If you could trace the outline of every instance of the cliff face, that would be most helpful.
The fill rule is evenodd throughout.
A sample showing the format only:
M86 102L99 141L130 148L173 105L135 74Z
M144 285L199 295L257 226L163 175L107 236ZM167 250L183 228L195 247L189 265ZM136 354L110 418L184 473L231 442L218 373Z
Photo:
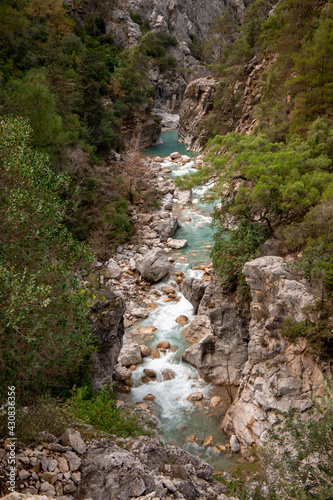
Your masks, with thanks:
M192 82L187 86L180 112L179 131L178 135L181 142L188 144L191 151L200 151L204 145L207 138L207 134L206 131L200 128L200 123L213 107L213 98L217 83L217 80L210 77L198 79Z
M227 433L235 433L242 444L246 446L258 442L262 438L264 430L276 420L275 412L285 413L292 408L302 413L313 405L309 395L319 393L323 380L323 374L319 367L309 354L307 342L303 339L292 345L280 336L279 330L285 317L290 317L299 322L305 319L303 308L313 303L313 298L309 293L306 284L295 280L289 270L285 261L280 257L262 257L246 264L243 271L252 294L251 315L249 330L248 360L243 369L239 394L224 419L222 426Z
M312 406L311 394L320 394L323 381L323 372L309 353L308 344L304 339L292 344L281 337L279 332L284 318L290 317L299 322L305 319L303 308L313 303L313 297L309 292L305 282L297 281L288 268L286 261L282 257L266 256L246 263L243 271L251 290L252 300L249 311L245 303L238 302L235 298L223 296L219 287L211 284L206 287L197 306L197 292L200 287L198 283L184 281L184 292L186 298L197 307L201 320L201 337L197 335L192 336L192 341L197 342L185 351L182 358L199 368L202 377L218 385L239 385L238 394L223 420L222 427L228 434L235 434L244 448L260 441L264 432L276 420L276 413L287 413L291 408L302 413ZM191 327L188 332L197 333ZM191 334L187 337L191 342Z
M94 355L93 385L97 389L108 383L112 382L112 375L113 369L117 361L119 353L123 344L124 324L125 301L119 296L108 290L100 290L97 295L97 302L92 306L90 317L92 324L92 333L99 343L99 346Z
M106 25L106 32L111 34L116 44L125 48L133 48L138 42L142 34L139 24L133 20L140 16L142 23L151 30L161 30L177 38L178 44L167 49L167 56L175 58L180 69L161 72L155 68L147 68L150 80L156 89L156 103L158 108L173 113L178 113L181 105L186 87L189 82L209 74L209 70L197 59L192 54L190 48L193 34L200 43L206 38L215 21L226 7L230 7L236 20L240 24L245 8L253 0L213 0L209 2L202 0L119 0L110 4L104 4L101 13ZM92 8L85 4L77 8L72 0L64 0L70 6L75 17L81 22L90 14Z

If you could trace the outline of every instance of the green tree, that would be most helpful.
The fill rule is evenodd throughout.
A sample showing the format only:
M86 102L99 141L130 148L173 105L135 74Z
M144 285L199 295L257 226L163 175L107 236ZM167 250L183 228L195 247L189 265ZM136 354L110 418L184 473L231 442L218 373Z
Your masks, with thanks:
M291 114L291 126L292 130L298 129L303 130L307 130L308 124L318 117L332 113L333 105L333 20L332 11L327 11L325 16L321 21L313 36L304 44L300 53L295 56L295 67L296 76L287 82L287 87L296 95L294 108Z
M209 150L205 163L193 174L186 176L177 182L184 188L207 183L211 186L206 194L207 199L220 201L215 213L218 229L212 254L214 265L229 289L244 283L241 273L244 262L257 256L258 248L267 236L282 232L291 242L291 249L304 249L303 273L310 266L312 275L305 277L315 279L318 274L323 281L331 266L331 237L322 231L331 216L331 202L333 181L331 152L331 129L324 118L313 124L309 132L309 140L305 141L296 136L289 144L271 142L266 135L246 136L234 133L224 136L217 136L209 142ZM226 233L225 228L230 224L230 220L239 227ZM315 235L321 238L316 240Z
M0 360L1 386L4 391L8 384L17 386L20 397L28 399L49 390L57 393L68 390L71 383L81 374L90 351L88 344L90 328L88 320L88 304L80 289L79 276L81 271L90 264L92 257L85 246L76 242L63 224L66 208L63 193L69 188L69 178L64 174L56 174L51 170L47 156L31 149L30 144L32 131L27 121L20 118L7 117L0 121L0 165L1 169L0 188L1 209L0 249L0 294L2 306L0 321Z
M46 152L53 153L61 148L65 139L61 118L57 112L56 107L56 101L54 96L47 85L45 76L42 71L30 70L23 79L11 80L7 85L2 94L4 112L28 118L32 128L32 145Z

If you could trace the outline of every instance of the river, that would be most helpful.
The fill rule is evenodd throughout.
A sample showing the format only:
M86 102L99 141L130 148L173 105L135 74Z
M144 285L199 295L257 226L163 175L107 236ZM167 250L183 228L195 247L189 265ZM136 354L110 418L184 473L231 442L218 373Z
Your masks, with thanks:
M176 444L213 465L216 470L227 470L233 461L230 456L219 450L217 446L224 445L228 440L227 436L220 430L221 416L219 412L209 407L210 398L215 395L220 395L223 400L220 404L225 406L229 403L225 390L207 383L201 379L196 369L181 360L181 354L189 345L183 339L183 330L187 325L180 325L176 322L177 316L184 315L191 321L194 317L192 306L178 290L177 294L179 301L164 302L163 295L156 302L157 308L150 313L149 317L140 323L140 327L153 326L157 328L153 338L146 343L152 349L161 341L168 341L173 348L156 359L147 356L133 373L133 386L131 396L133 402L141 401L148 393L155 395L155 400L149 403L162 422L162 431L166 442ZM204 273L196 268L210 263L210 252L212 245L213 232L210 225L213 206L198 201L204 190L193 190L193 202L188 204L184 210L174 206L173 214L177 216L182 226L173 237L177 239L188 239L188 247L171 253L175 261L173 267L174 272L181 271L187 276L202 277ZM177 130L160 135L164 143L152 147L147 151L148 155L165 157L176 151L187 155L186 146L177 141ZM193 160L182 167L176 163L164 161L163 166L169 168L171 179L192 171ZM157 374L156 380L145 384L141 384L141 378L144 374L143 370L148 368ZM157 284L152 288L152 293L164 286L172 284L177 289L174 279L174 273L170 273L172 277ZM191 402L186 398L193 392L201 392L204 397L204 404ZM202 446L207 436L213 436L213 446ZM174 378L166 381L164 373L171 373ZM185 215L191 220L183 221Z

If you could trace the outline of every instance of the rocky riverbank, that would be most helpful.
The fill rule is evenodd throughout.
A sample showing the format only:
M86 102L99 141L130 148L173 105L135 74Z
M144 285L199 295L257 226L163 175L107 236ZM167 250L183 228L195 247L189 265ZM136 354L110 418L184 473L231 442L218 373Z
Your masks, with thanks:
M21 493L12 493L4 497L6 500L45 499L55 498L59 500L100 500L101 498L129 500L157 500L175 499L228 500L225 494L225 487L212 478L213 468L196 457L177 447L163 444L158 439L145 436L125 439L113 436L90 439L83 439L79 432L73 429L68 429L59 440L50 434L46 435L40 444L34 448L17 443L17 470L16 491ZM7 463L8 442L0 442L0 454L3 467L1 473L4 485L9 467Z

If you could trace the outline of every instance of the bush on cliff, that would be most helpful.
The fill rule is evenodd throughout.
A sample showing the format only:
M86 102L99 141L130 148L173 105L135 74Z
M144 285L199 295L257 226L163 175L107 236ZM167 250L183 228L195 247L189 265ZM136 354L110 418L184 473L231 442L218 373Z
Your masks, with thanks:
M63 223L66 211L66 203L63 196L69 186L69 177L61 172L57 174L51 169L46 155L33 150L30 146L32 131L27 121L19 118L8 117L0 121L0 164L1 168L0 187L0 247L0 296L1 300L0 333L0 359L1 395L5 395L7 385L16 385L20 401L32 399L47 391L58 393L67 392L73 381L81 378L87 367L90 349L88 345L90 327L87 317L89 308L85 297L80 293L79 272L90 263L92 258L86 246L75 241Z
M268 430L267 439L267 445L259 452L263 457L263 462L270 478L270 489L277 494L279 498L295 500L308 500L312 499L325 500L331 500L333 496L333 409L332 390L327 383L324 395L319 399L313 398L313 407L306 419L291 411L284 417L278 418L276 423Z

